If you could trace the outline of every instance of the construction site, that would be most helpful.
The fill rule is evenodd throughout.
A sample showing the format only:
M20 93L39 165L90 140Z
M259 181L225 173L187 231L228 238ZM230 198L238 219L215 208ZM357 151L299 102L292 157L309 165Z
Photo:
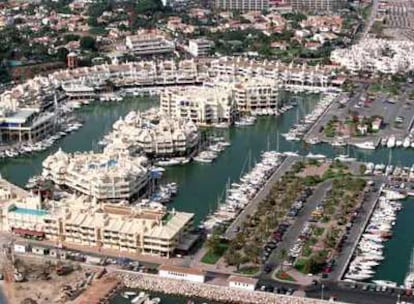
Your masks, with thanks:
M118 290L121 286L120 281L107 273L104 267L86 267L77 263L73 263L49 260L28 256L17 256L6 250L1 253L0 270L4 280L3 285L3 291L9 303L18 304L39 304L64 303L83 304L106 303L112 294Z

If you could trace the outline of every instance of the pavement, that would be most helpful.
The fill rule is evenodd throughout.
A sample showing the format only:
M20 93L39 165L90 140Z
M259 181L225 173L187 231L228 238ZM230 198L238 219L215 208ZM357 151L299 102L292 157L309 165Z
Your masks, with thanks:
M299 214L294 220L294 222L289 228L285 234L283 241L279 245L272 253L269 257L267 263L268 264L273 266L277 269L282 261L280 259L280 253L282 249L288 250L293 247L294 244L298 238L304 226L308 221L310 217L312 212L316 207L323 199L327 192L332 186L332 180L327 180L320 184L313 193L307 200ZM265 279L270 279L272 276L272 274L268 274L262 273L259 277Z
M245 208L232 223L227 229L224 235L224 238L229 239L233 239L237 234L237 227L241 227L248 215L254 214L260 202L261 202L267 197L275 182L285 174L289 170L291 166L299 157L293 156L288 156L280 165L269 179L260 192L256 196Z

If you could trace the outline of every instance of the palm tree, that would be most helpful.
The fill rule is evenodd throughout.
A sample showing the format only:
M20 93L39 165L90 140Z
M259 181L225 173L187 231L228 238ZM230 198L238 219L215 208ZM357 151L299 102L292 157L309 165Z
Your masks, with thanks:
M284 262L286 259L288 255L287 250L284 248L282 248L279 252L278 257L281 262L280 265L281 271L283 271L283 268Z

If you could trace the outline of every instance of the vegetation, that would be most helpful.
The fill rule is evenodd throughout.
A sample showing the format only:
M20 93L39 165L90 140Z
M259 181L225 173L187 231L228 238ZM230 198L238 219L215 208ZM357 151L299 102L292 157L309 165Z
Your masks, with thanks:
M238 273L246 275L254 275L260 272L260 267L256 266L243 266L245 267L241 267L237 272Z
M241 230L233 240L229 243L229 247L224 256L227 264L234 265L238 268L243 264L249 263L255 265L260 264L260 257L264 243L267 241L271 233L281 221L292 204L302 192L305 187L303 182L303 178L298 177L292 172L283 176L273 187L269 195L259 206L255 213L248 217Z
M281 270L279 270L276 274L276 278L278 278L280 280L286 281L295 282L296 280L286 272Z
M219 230L221 229L215 229L209 239L207 239L206 244L206 246L208 250L206 254L202 257L201 262L208 264L215 264L221 258L228 248L228 244L224 243L221 239L220 236L223 231Z

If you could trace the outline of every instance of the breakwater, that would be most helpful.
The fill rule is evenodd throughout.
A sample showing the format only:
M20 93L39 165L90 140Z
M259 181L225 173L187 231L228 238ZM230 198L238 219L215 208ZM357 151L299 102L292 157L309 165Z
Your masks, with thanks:
M324 304L329 303L329 301L282 295L258 291L253 292L221 286L203 283L195 283L187 281L163 278L155 275L145 274L129 274L121 273L119 276L127 288L140 289L150 291L161 292L167 294L178 294L187 297L200 297L209 300L232 304L281 304Z

